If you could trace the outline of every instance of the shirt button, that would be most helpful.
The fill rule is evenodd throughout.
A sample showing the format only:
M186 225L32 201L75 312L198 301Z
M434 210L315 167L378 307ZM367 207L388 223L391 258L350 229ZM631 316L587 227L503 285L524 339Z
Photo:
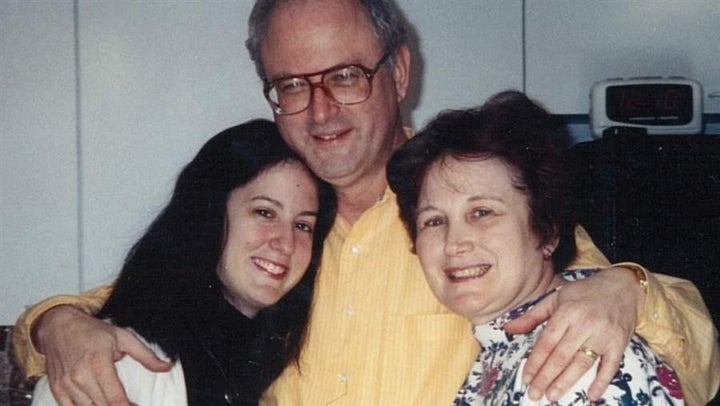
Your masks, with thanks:
M348 382L347 381L347 375L344 373L342 373L338 375L338 378L339 382L344 383Z
M351 252L354 254L358 254L360 251L361 250L360 245L353 245L351 248Z
M353 316L355 312L354 308L350 306L347 306L344 311L345 315L349 316Z
M657 311L655 311L654 313L653 311L652 317L654 320L658 320L659 319L659 315Z

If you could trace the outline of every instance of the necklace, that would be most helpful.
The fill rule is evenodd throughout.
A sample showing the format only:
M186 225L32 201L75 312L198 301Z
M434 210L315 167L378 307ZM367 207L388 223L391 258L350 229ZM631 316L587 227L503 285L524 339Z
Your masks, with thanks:
M224 381L224 387L223 398L227 404L232 405L257 404L260 394L257 387L257 378L261 372L260 363L254 360L246 359L234 364L240 366L242 373L234 375L235 380L231 378L221 364L221 362L210 348L206 340L202 340L202 345L203 349L219 372Z

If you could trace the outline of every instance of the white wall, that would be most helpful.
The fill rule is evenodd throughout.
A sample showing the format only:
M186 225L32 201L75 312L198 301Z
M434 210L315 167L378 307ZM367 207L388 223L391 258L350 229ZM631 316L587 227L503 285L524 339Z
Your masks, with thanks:
M0 0L0 324L12 324L25 306L57 293L73 293L113 280L127 251L167 200L180 167L190 160L205 140L221 130L254 117L272 117L261 93L261 85L245 51L246 21L252 4L250 0L177 1L173 0ZM536 91L541 100L558 94L582 106L590 88L574 82L570 73L560 74L560 83L549 80L565 70L577 68L583 38L598 47L604 43L583 29L585 6L610 19L602 4L621 8L624 2L567 1L479 0L396 0L410 22L415 43L412 88L404 108L407 123L417 128L441 109L476 105L497 91L512 88ZM718 13L714 0L693 0L693 12ZM559 23L549 6L564 8L576 31L566 32L567 21ZM719 41L707 41L707 53L693 59L716 61ZM586 124L571 125L576 140L591 139ZM705 22L706 38L719 38L720 26ZM708 125L707 130L720 133L717 121ZM709 62L710 73L719 69ZM656 4L653 0L633 4ZM533 14L524 21L523 12ZM557 88L574 90L553 92Z
M18 1L0 1L0 324L11 324L25 303L58 292L77 291L79 286L78 259L78 203L75 63L72 2L68 0L43 3Z
M708 97L713 93L720 95L720 76L717 71L720 64L720 0L647 0L643 1L609 0L595 1L553 0L549 1L526 1L525 37L526 41L526 91L530 96L543 101L546 107L557 114L588 114L587 102L589 90L595 82L613 78L624 78L648 76L685 76L699 81L703 87L703 109L705 113L720 113L720 97Z
M260 90L260 85L243 45L245 25L250 2L88 2L80 2L79 17L82 165L82 271L84 288L110 281L121 265L124 254L168 198L175 178L181 167L191 159L206 139L227 127L256 116L270 117Z
M261 87L244 47L247 17L252 4L249 0L180 1L0 0L0 324L12 324L24 306L58 293L73 293L113 279L127 250L168 198L180 166L189 161L205 140L225 128L254 117L272 117L261 93ZM418 126L441 109L478 104L494 92L522 86L521 0L401 0L397 1L418 34L413 88L407 107L407 122Z

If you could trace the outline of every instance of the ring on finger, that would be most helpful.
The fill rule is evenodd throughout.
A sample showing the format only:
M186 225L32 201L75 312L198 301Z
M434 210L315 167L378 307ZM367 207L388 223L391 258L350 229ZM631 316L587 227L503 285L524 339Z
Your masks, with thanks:
M598 359L600 355L588 347L587 346L583 346L577 351L589 357L594 361Z

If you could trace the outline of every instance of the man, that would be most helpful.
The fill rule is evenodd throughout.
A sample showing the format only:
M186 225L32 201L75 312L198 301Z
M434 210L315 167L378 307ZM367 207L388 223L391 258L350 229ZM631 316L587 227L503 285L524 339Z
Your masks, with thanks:
M339 404L358 405L448 404L455 395L478 351L466 322L437 303L426 284L399 219L394 195L387 188L385 165L393 151L407 138L398 109L407 92L411 60L403 25L386 1L330 0L257 1L251 17L248 48L266 85L265 90L283 136L319 176L333 184L339 197L339 217L328 239L317 283L310 329L299 367L289 367L264 396L267 402L294 405ZM513 323L515 330L525 330L553 314L526 367L533 398L545 393L553 399L565 390L600 356L602 365L590 395L601 393L616 370L630 334L636 324L636 311L640 314L638 331L680 371L686 395L703 404L717 389L718 351L712 325L697 292L689 282L647 274L636 266L627 265L606 270L588 280L567 286L559 295ZM47 357L47 368L55 395L62 404L128 404L110 362L126 353L157 370L164 367L128 334L62 305L36 316L55 304L79 304L90 313L106 296L107 288L79 298L62 298L33 309L18 324L20 355L33 348L21 344L33 330L33 341ZM579 228L579 266L608 266L607 262Z

